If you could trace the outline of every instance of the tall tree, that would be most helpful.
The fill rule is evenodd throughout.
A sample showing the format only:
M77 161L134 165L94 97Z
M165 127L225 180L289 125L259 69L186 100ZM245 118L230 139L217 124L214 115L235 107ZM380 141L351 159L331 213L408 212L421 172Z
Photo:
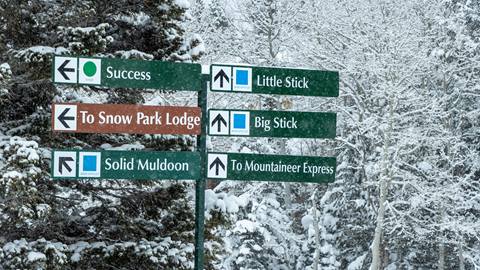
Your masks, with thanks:
M50 106L51 102L142 103L147 99L153 103L151 95L162 96L162 91L131 89L107 89L95 87L54 86L50 80L52 56L74 54L103 57L117 57L148 60L195 61L203 54L201 40L185 38L183 26L188 6L185 1L164 0L154 1L19 1L11 2L1 0L0 4L1 38L0 59L9 63L1 65L0 94L0 171L1 175L0 204L1 253L0 268L37 269L102 269L106 268L189 269L193 268L193 201L189 196L190 184L152 181L140 182L83 180L79 181L51 181L49 174L50 152L52 148L154 150L192 151L194 140L190 137L179 138L156 136L114 135L50 134ZM212 248L218 241L208 235ZM211 267L210 256L206 267Z
M342 258L350 258L345 264L355 268L369 263L366 256L370 243L365 241L364 231L372 232L371 217L375 216L375 229L372 235L370 269L380 269L387 266L389 255L386 246L395 246L395 236L385 230L395 217L393 205L402 204L397 195L405 190L409 185L422 180L412 175L404 164L416 164L421 161L419 157L411 154L410 150L418 143L418 133L422 131L422 119L431 107L425 91L418 87L421 83L428 63L427 54L430 49L429 38L425 33L428 26L424 12L435 6L429 1L398 3L391 1L375 1L357 3L338 1L333 5L317 5L312 16L317 23L312 23L313 38L311 47L304 51L305 58L322 66L341 70L341 102L337 107L340 112L340 137L338 141L341 148L339 171L341 175L349 177L336 182L340 185L347 183L359 191L352 197L347 197L348 191L335 200L344 204L349 201L357 205L340 214L340 219L351 217L358 217L355 223L360 222L362 229L358 230L346 227L341 233L351 237L351 233L362 234L363 241L355 242L356 255L346 254ZM366 215L356 215L357 206L366 210L374 205L376 210L368 210ZM327 192L329 200L336 198Z

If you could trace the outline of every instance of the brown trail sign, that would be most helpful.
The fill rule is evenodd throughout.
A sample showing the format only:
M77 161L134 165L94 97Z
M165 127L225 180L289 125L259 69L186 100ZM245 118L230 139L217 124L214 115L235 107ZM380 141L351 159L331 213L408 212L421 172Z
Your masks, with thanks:
M52 104L52 131L57 132L98 133L119 133L142 134L182 134L197 135L201 133L201 109L197 107L150 106L138 105L112 104L89 104L78 103L74 104Z

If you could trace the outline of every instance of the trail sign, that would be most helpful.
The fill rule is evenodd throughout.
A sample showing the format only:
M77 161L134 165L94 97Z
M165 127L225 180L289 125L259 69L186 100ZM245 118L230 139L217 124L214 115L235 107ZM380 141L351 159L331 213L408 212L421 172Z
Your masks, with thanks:
M96 133L119 133L142 134L186 134L195 135L200 134L201 114L201 109L197 107L150 106L138 105L116 104L90 104L76 103L74 104L52 104L52 130L59 132Z
M305 69L277 68L231 65L222 65L216 64L211 66L211 91L234 92L238 92L264 94L297 95L302 96L313 96L336 97L339 95L339 73L332 71L310 70Z
M212 109L208 111L209 121L209 135L218 136L239 136L262 137L304 138L334 138L336 135L336 113L324 112L289 112L285 111L237 110L220 110Z
M241 180L248 181L297 182L309 182L316 183L333 182L335 178L336 164L336 157L315 157L276 155L247 154L229 153L208 153L207 174L207 178L216 179Z
M192 179L197 180L200 176L200 154L197 152L163 152L117 151L58 150L52 151L52 159L51 174L54 179L67 178L87 178L110 179L130 179L145 180L168 179Z
M130 60L114 58L69 57L65 56L55 56L53 67L53 83L62 83L84 85L93 85L109 87L128 88L145 88L171 90L200 91L201 87L201 66L197 64L154 61Z

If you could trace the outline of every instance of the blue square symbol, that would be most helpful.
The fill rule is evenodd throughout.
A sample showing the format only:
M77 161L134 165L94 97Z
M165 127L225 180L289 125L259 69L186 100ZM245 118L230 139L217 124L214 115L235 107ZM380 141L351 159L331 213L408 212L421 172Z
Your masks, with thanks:
M236 84L239 85L248 85L248 80L249 74L248 70L236 70Z
M246 115L244 114L234 114L233 117L233 128L236 129L245 129L246 127Z
M97 169L97 156L93 155L93 156L84 155L86 156L83 156L83 171L90 171L95 172Z

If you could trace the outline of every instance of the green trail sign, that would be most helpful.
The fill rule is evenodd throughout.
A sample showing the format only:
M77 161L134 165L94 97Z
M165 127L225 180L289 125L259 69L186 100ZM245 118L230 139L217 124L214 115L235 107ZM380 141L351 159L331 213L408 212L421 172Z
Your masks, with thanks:
M336 97L339 95L339 73L332 71L309 70L305 69L277 68L233 65L220 65L216 64L210 66L211 82L211 90L225 92L238 92L264 94L275 94L288 95L311 96Z
M323 183L333 182L335 178L336 166L336 157L314 157L296 156L274 155L224 153L208 153L207 172L207 177L213 179L224 179L233 180L256 181L289 182L300 182Z
M334 138L336 135L336 113L324 112L298 112L247 110L221 110L211 109L208 114L209 118L209 135L220 136L239 136L262 137L304 138Z
M52 159L51 174L54 179L77 178L118 179L131 179L146 180L169 179L185 180L190 179L195 180L200 178L200 154L197 152L158 152L124 151L105 151L73 150L54 150L52 153Z
M116 88L145 88L170 90L201 91L201 65L196 64L154 61L131 60L112 58L72 57L66 56L55 56L53 67L53 83L59 83L85 85L92 85Z

